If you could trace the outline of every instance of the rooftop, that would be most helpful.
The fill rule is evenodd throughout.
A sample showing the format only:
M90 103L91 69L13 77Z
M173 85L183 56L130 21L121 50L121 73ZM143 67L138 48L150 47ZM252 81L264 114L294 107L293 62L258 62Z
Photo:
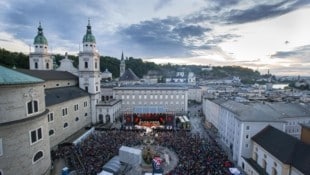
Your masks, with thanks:
M74 99L86 96L90 95L89 94L81 89L77 87L73 86L74 87L66 87L60 88L46 89L45 91L46 97L45 95L46 106L51 106L57 104Z
M305 174L310 174L310 145L302 142L296 138L273 127L269 125L261 131L251 138L255 142L276 158L282 162L286 164L290 164L297 169Z
M268 103L269 106L283 115L282 117L309 117L310 110L306 107L308 106L304 106L298 103L291 103L278 102L274 103Z
M164 90L173 89L180 89L185 90L189 89L187 87L183 85L169 84L161 83L163 84L144 84L130 85L126 85L115 87L114 88L114 89L121 90L136 89L143 90L147 90L152 89L157 90L166 89Z
M282 114L276 111L269 106L265 104L261 103L240 103L230 100L229 100L219 105L224 107L235 114L236 114L236 118L240 120L240 121L257 122L283 122L283 121L279 119L282 117Z
M126 69L125 71L119 79L119 81L138 81L140 80L133 71L129 68L130 69Z
M7 68L0 65L0 85L8 85L21 84L25 84L40 83L44 82L44 80L19 72L12 69Z
M19 72L33 76L47 81L48 80L78 80L78 77L68 72L64 71L46 70L35 70L21 69L17 69Z

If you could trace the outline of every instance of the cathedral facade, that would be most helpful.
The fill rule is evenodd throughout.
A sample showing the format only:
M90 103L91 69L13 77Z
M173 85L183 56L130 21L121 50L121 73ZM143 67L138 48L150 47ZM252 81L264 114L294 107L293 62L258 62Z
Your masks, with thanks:
M1 66L0 89L0 159L0 174L49 174L51 167L51 157L50 152L66 139L86 126L90 126L96 122L92 117L96 118L96 106L100 98L100 63L99 54L96 48L96 41L91 29L90 23L88 23L86 33L83 38L83 49L79 54L79 67L78 71L71 69L77 73L70 73L65 70L66 66L61 69L53 70L53 61L52 56L48 51L48 43L43 33L43 29L40 23L38 28L38 32L34 39L34 52L30 53L29 58L29 64L30 70L22 69L13 70ZM65 58L65 63L70 63Z

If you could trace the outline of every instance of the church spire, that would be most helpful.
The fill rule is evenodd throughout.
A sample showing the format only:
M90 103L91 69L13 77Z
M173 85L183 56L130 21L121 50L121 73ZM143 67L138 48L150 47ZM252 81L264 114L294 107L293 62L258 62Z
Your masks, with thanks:
M34 40L34 44L36 45L37 44L42 44L46 45L48 44L47 40L44 35L43 33L43 29L41 25L41 22L39 22L38 31L36 36Z
M88 19L88 23L86 33L83 38L83 43L87 42L96 43L96 41L94 35L93 35L91 30L90 19Z
M122 52L120 66L120 77L125 73L126 67L124 58L123 51Z

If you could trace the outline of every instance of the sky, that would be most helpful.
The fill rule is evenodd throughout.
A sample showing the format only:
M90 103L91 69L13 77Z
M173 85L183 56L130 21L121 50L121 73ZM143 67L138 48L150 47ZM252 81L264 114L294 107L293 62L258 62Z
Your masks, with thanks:
M306 76L310 75L310 0L146 0L49 0L0 0L0 47L13 51L28 53L33 50L33 40L37 33L37 27L41 21L44 34L48 41L50 54L63 54L67 53L77 55L81 48L83 36L86 32L86 28L89 18L92 27L92 31L96 39L97 47L100 55L120 58L123 50L125 57L133 57L160 64L170 63L175 64L223 66L233 65L247 67L265 74L269 70L274 75L301 75Z

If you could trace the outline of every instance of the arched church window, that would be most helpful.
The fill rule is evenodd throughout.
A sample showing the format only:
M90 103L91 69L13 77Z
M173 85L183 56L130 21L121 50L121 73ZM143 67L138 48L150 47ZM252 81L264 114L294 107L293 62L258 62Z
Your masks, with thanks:
M49 131L49 136L53 135L54 134L54 130L52 129L50 130Z
M84 62L84 67L87 68L88 68L88 62Z
M43 153L44 152L40 151L36 153L33 158L33 163L37 162L38 161L43 158Z

